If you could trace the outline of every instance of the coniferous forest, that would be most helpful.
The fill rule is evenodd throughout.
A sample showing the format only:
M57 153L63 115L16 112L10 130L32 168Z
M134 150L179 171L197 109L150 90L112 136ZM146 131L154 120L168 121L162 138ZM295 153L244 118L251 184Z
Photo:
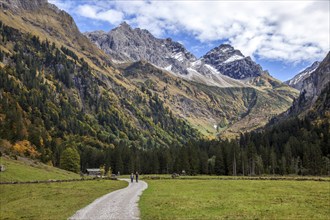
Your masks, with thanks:
M106 171L110 169L115 173L119 172L125 174L137 171L143 174L180 173L184 170L189 175L203 174L226 175L259 175L266 174L329 175L330 169L330 128L328 120L318 120L324 116L315 112L308 114L302 118L294 117L269 125L265 130L246 133L234 140L207 140L184 120L175 116L157 95L143 86L129 90L109 77L100 74L91 68L89 63L79 58L74 52L67 48L30 34L23 34L18 30L7 26L0 22L0 45L10 50L0 50L0 61L6 65L0 67L0 144L5 153L13 155L20 155L38 159L50 164L77 172L92 168L104 166ZM71 160L80 163L79 169L65 167L66 161L60 161L67 149L73 149ZM328 100L329 91L324 91L324 97ZM125 115L122 109L127 109ZM104 82L109 82L110 86Z

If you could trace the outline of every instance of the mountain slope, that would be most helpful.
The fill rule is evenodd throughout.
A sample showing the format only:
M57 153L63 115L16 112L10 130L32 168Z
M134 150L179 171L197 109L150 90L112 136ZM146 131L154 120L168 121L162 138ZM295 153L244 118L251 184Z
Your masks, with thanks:
M27 1L19 0L0 0L0 7L1 11L0 20L7 25L16 28L23 32L38 36L42 40L48 40L55 43L56 47L60 47L63 45L71 50L80 57L84 58L85 61L95 69L99 71L102 67L106 67L113 71L113 69L110 69L111 63L104 52L100 50L94 45L84 36L79 31L72 17L64 11L59 9L54 5L47 2L47 0L31 0Z
M59 165L61 153L66 147L75 147L79 149L83 170L86 166L97 167L105 163L104 152L115 147L133 147L142 149L175 146L181 146L193 139L201 138L200 134L185 121L172 114L171 110L165 107L163 101L151 93L146 94L122 76L119 70L111 66L106 55L81 34L77 32L77 36L71 35L72 30L60 27L68 20L62 20L66 16L72 18L64 12L56 13L58 9L46 4L39 5L40 1L29 1L28 10L23 7L16 9L15 2L26 3L26 1L1 2L0 43L0 139L6 139L12 149L18 153L22 153L20 149L37 150L40 154L39 158L44 162L52 161L55 166ZM48 18L49 14L55 15L52 19L54 29L51 33L45 32L48 27L41 18ZM130 172L132 164L125 164L119 159L112 167L118 171L124 166L126 172ZM78 42L70 44L78 38L82 39L89 51L95 49L95 53L85 51L75 53L83 46ZM18 148L14 147L21 141L27 143ZM57 27L61 36L53 36ZM26 156L31 156L29 151L25 151ZM41 7L34 8L35 4ZM33 33L27 31L33 29ZM27 21L26 16L31 20Z
M124 76L143 91L148 90L157 94L160 99L164 100L165 105L167 106L177 115L188 120L192 125L201 131L205 135L211 137L218 133L222 133L222 136L231 137L236 136L243 131L249 131L259 127L265 123L272 117L283 111L290 105L292 100L289 96L294 90L287 86L283 87L280 83L271 88L268 86L258 89L254 87L247 87L225 88L214 86L208 86L204 84L178 78L167 72L159 69L147 62L140 61L123 67ZM257 81L261 84L264 78L261 78ZM276 93L272 92L276 89Z
M330 51L322 62L318 66L310 75L310 76L305 79L302 84L301 91L299 96L294 102L292 106L287 113L289 115L298 115L305 114L315 107L315 103L323 96L326 100L317 103L322 103L326 105L329 101L326 99L327 95L326 94L329 86L330 80Z
M299 73L291 79L285 82L284 83L300 91L302 90L303 85L303 81L307 78L319 67L320 63L321 62L316 61L310 66L306 68L306 69Z
M221 74L213 67L196 58L184 49L183 46L169 39L161 40L155 38L146 30L132 29L125 23L112 32L120 38L128 37L118 44L100 32L100 36L105 37L104 46L112 41L112 48L118 50L128 43L135 46L126 51L126 57L119 53L112 52L119 60L131 59L134 54L140 54L136 59L148 58L150 54L160 61L159 65L172 65L171 70L152 65L146 65L142 62L115 65L110 61L112 57L106 54L79 32L71 17L54 6L41 1L6 1L1 0L2 10L1 19L4 23L2 30L6 39L0 44L0 48L4 55L2 65L3 93L1 97L5 97L3 107L3 128L12 129L14 125L6 122L11 121L21 125L25 129L31 124L39 123L34 141L30 133L34 131L32 128L18 137L16 133L6 134L5 137L13 141L28 137L33 145L43 148L36 137L43 133L42 142L48 139L47 145L59 137L63 141L77 140L78 143L88 141L99 148L116 146L123 142L128 146L133 143L139 147L167 146L174 143L180 145L192 138L200 138L199 134L192 127L196 128L207 136L213 137L220 132L231 136L263 126L269 118L286 110L295 95L295 91L285 86L266 74L242 80L237 80ZM144 39L159 50L159 54L150 52L152 48L148 48L141 54L140 49L149 45L143 44ZM20 121L12 115L7 115L11 110L24 118ZM31 104L39 114L36 121L32 116ZM161 92L166 86L170 88L168 97ZM16 2L30 6L15 7ZM22 60L22 65L16 65L18 59ZM32 72L32 79L29 75L24 69ZM153 76L150 72L157 72L158 76ZM15 93L9 93L15 86ZM181 72L173 74L173 69ZM188 71L182 74L181 68ZM32 94L37 97L32 101ZM84 140L85 134L90 139ZM35 57L34 63L29 61ZM145 89L140 84L146 84ZM134 36L136 41L130 40ZM47 103L46 107L40 103ZM1 130L6 133L6 129Z
M59 169L39 162L39 163L29 159L25 158L19 157L15 160L7 157L2 156L0 159L1 165L4 165L6 169L6 172L0 172L0 178L1 182L25 181L47 180L76 179L81 178L79 174L74 173L64 170Z
M170 88L172 100L168 106L176 115L185 118L206 135L214 134L228 130L224 133L236 134L253 129L264 125L271 117L284 111L290 106L292 101L297 95L296 91L270 76L248 57L244 57L241 52L228 45L222 45L212 50L202 58L198 60L192 55L180 44L168 39L157 39L146 30L134 29L125 23L107 33L98 31L84 34L95 44L116 60L121 62L119 66L125 71L125 78L136 84L150 83L157 86L159 91L155 90L164 101L168 102L168 97L162 95L162 88ZM178 86L174 88L167 83L173 79L186 83L183 87ZM203 93L205 97L218 97L215 102L213 98L198 100L196 93ZM259 94L257 99L252 98L244 91L253 91L252 93ZM184 93L187 88L195 91L193 95ZM188 96L188 104L182 104ZM156 71L158 79L154 77ZM181 96L185 99L176 98ZM152 64L147 66L146 62ZM226 121L225 126L222 121ZM223 124L219 128L218 124ZM165 72L171 73L171 76ZM263 105L260 103L268 103Z

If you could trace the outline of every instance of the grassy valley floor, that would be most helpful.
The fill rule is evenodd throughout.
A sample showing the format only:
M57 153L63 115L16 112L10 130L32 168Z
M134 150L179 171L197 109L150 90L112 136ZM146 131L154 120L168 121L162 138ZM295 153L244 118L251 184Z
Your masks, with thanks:
M66 182L58 183L22 184L0 185L0 219L60 219L66 219L74 214L78 210L89 204L99 197L116 190L126 187L127 183L123 181L103 180L89 180L87 181ZM0 172L0 180L1 182L47 180L52 179L56 180L73 179L80 179L79 174L74 173L47 165L42 163L25 158L18 157L18 160L14 160L8 157L0 157L0 164L4 165L6 169L4 172Z
M60 183L38 184L4 185L0 185L0 219L61 219L66 219L74 214L78 210L84 207L103 195L127 186L127 183L123 181L101 180L96 180L94 181L70 182Z
M184 180L147 180L149 187L142 195L139 205L142 219L222 219L226 218L233 219L328 219L330 215L330 182L306 181L270 180Z

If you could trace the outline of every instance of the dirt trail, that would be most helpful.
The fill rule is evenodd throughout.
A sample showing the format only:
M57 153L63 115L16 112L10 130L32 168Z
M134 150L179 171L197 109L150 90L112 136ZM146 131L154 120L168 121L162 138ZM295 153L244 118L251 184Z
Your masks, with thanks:
M129 182L128 187L112 192L101 197L97 199L89 205L82 209L78 211L71 217L69 219L103 219L129 220L134 219L139 219L139 211L137 203L141 194L148 186L146 182L142 181L132 183L127 179L120 179Z

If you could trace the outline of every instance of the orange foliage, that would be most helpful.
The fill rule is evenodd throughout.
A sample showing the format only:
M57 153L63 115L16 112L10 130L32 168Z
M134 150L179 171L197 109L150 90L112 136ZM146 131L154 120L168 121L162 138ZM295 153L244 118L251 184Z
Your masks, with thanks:
M20 155L28 156L34 158L40 156L40 153L38 152L37 151L34 145L33 145L27 140L22 140L24 141L19 141L14 144L13 149L16 152Z

